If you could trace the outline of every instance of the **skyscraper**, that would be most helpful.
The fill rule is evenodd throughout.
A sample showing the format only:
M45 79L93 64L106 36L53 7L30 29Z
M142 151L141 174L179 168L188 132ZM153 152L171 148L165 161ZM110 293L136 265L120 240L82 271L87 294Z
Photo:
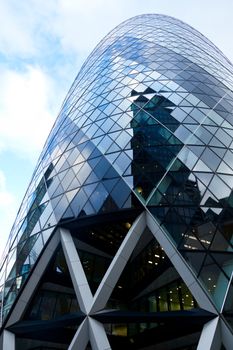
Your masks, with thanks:
M55 349L136 349L231 350L233 342L232 324L233 210L232 192L233 182L233 67L224 55L207 39L188 25L171 17L150 14L135 17L121 24L106 36L89 56L71 87L43 150L11 232L1 270L2 299L1 310L1 345L4 350Z

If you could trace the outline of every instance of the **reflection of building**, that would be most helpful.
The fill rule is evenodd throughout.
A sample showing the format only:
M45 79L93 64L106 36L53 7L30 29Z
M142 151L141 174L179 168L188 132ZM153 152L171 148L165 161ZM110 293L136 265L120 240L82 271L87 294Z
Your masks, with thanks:
M96 48L85 63L70 90L45 146L12 230L1 269L1 346L3 350L56 349L161 349L198 350L231 349L233 341L232 330L232 299L233 295L232 276L233 257L232 250L233 124L232 120L233 100L232 88L233 82L232 66L219 50L198 32L178 20L160 15L143 15L125 22L111 32Z
M168 166L175 158L181 149L183 145L172 133L176 130L180 123L170 114L175 107L174 104L163 96L158 94L152 88L148 88L142 93L138 93L135 90L131 93L133 100L131 108L133 112L133 118L131 123L131 127L133 131L133 135L131 145L133 151L132 170L135 191L145 200L146 200L151 192L165 174Z

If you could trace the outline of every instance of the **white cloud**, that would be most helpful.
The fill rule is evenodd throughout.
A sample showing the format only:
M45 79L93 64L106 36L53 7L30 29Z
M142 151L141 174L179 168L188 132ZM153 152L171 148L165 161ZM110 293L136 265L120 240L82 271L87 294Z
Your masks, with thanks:
M1 234L0 257L1 259L2 250L4 247L6 243L11 227L12 226L14 217L15 217L16 209L18 206L17 200L13 194L7 190L6 183L6 179L4 175L3 171L0 170L0 210Z
M54 120L54 116L50 113L50 104L53 99L53 86L52 82L44 72L39 68L28 66L24 72L20 73L15 71L9 70L2 72L0 91L0 129L1 149L8 149L33 159L38 156L38 152L41 150L47 136Z
M5 208L11 206L14 202L14 197L11 193L6 190L6 180L3 172L0 169L0 208L5 210Z
M132 6L125 0L114 1L102 0L89 1L83 0L58 0L56 6L55 12L53 20L50 24L50 32L57 36L64 50L73 52L77 54L83 53L89 53L107 33L123 20L130 16L127 14Z
M24 16L20 16L19 12L15 6L10 2L2 1L0 3L0 20L1 24L0 37L0 50L6 55L18 54L23 56L31 54L35 51L35 48L32 36L31 28L26 25L27 20Z
M219 1L215 0L207 0L204 2L200 0L191 0L187 3L182 0L177 0L175 4L162 0L147 0L146 3L138 0L130 1L120 0L116 1L102 0L94 0L90 1L82 0L52 0L44 2L40 0L9 0L7 1L0 1L0 21L1 25L0 38L0 51L6 56L15 54L19 57L41 57L45 54L44 48L48 52L52 51L54 47L50 44L55 42L58 44L60 52L72 53L80 55L84 55L90 52L103 36L124 20L135 15L145 13L162 13L174 16L183 20L210 36L213 41L216 39L218 46L222 42L221 47L231 54L231 49L226 34L232 32L231 21L230 21L233 8L232 0L222 0L222 6L219 8ZM207 11L210 16L205 16ZM200 12L200 5L203 10Z

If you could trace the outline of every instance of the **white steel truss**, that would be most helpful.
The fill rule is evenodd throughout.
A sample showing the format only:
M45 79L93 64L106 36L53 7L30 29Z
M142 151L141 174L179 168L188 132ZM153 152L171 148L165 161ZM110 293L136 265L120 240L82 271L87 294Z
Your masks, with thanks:
M200 307L206 310L216 314L216 318L204 325L197 350L220 350L221 344L223 344L227 350L232 350L233 336L224 320L218 312L204 288L195 277L194 273L177 250L175 246L168 236L150 213L145 211L138 216L127 233L96 291L94 295L92 294L80 259L71 234L67 229L61 228L56 231L40 258L36 266L20 296L11 314L7 323L6 328L20 320L51 258L54 254L57 248L59 243L61 243L74 288L81 311L85 314L85 319L78 328L69 346L68 350L85 350L89 340L93 350L107 350L111 349L106 332L103 325L92 317L95 313L101 312L105 307L130 257L146 228L150 230L169 258L179 274L195 298ZM15 350L15 337L11 332L4 330L1 337L1 349L6 350ZM6 340L10 347L6 347Z

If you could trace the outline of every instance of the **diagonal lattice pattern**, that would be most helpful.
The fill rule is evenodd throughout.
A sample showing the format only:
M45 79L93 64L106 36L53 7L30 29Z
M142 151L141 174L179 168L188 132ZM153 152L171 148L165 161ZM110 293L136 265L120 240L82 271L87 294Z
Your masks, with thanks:
M105 217L121 212L134 211L138 214L145 210L154 220L149 230L154 234L153 229L158 224L162 233L157 239L172 263L202 307L217 314L224 313L231 325L232 268L233 264L232 249L233 125L232 119L233 103L233 69L231 64L217 48L197 31L182 22L167 16L157 15L143 15L124 22L105 37L87 59L70 89L41 155L11 232L1 267L0 283L2 290L1 319L5 320L41 253L57 227L74 221L79 225L86 219L101 217L105 226L99 228L98 235L90 229L85 228L78 236L79 241L102 250L112 258L121 244L126 233L123 229L106 228ZM174 255L170 256L166 248L170 243L174 249ZM179 269L178 261L185 261L186 270ZM156 266L157 262L149 258L149 247L144 256ZM104 307L104 299L98 298L98 288L96 299ZM185 279L186 271L192 277ZM88 314L85 304L82 309ZM94 323L91 328L99 327ZM71 223L71 230L76 230ZM141 264L144 259L138 258Z

